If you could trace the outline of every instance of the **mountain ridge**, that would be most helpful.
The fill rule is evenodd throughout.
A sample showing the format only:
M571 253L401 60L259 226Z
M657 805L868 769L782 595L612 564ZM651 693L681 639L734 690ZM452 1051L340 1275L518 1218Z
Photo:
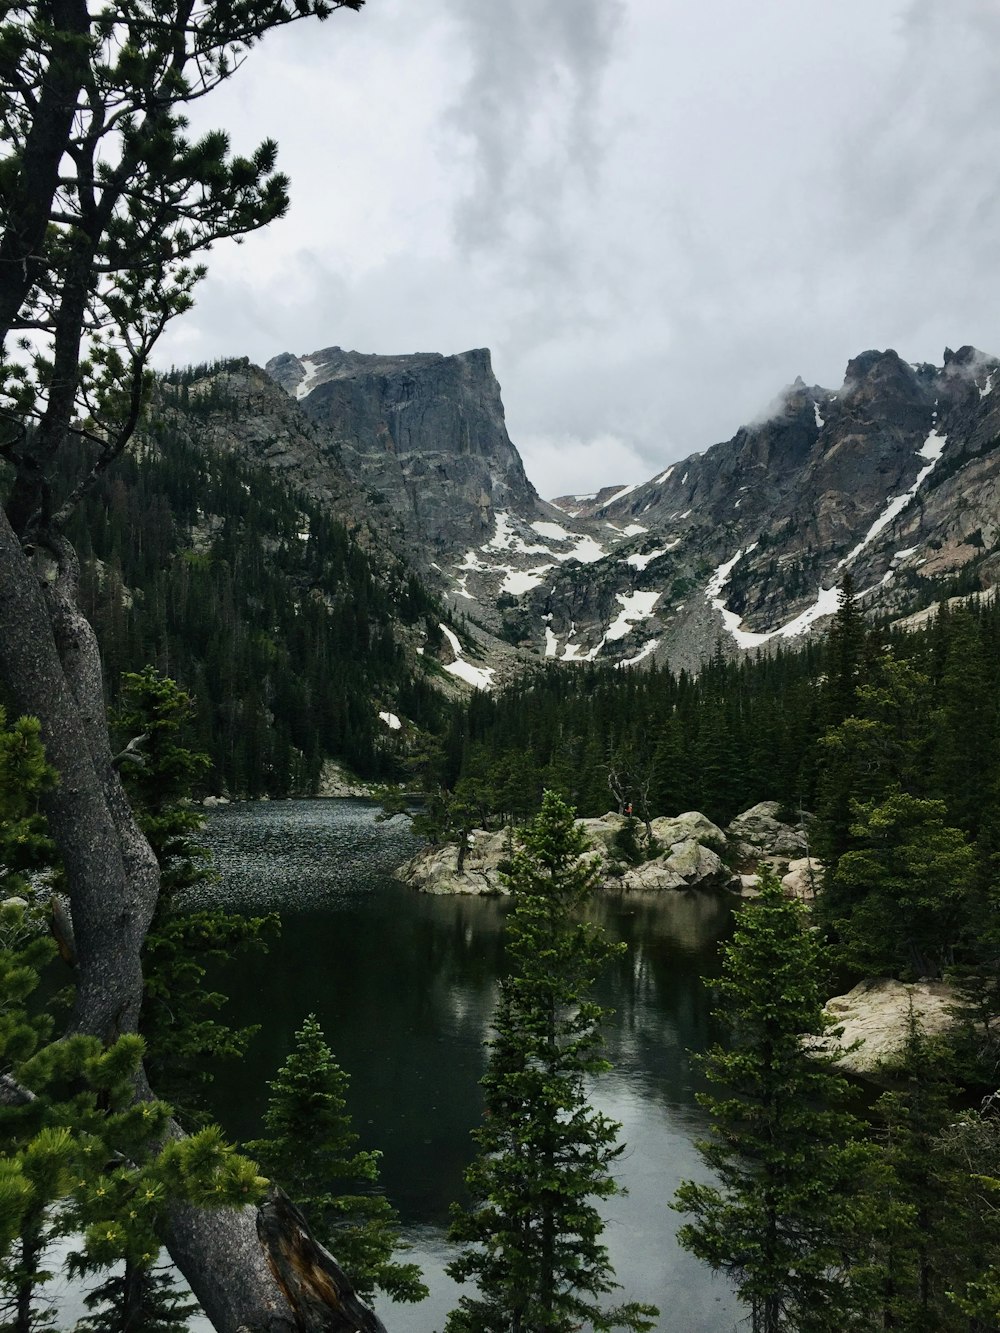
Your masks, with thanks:
M748 652L776 639L794 640L820 626L836 605L834 587L849 570L873 613L901 614L938 582L975 573L985 587L995 578L1000 500L1000 397L993 398L1000 361L969 346L945 353L942 366L905 362L893 349L864 351L849 361L839 390L794 380L762 415L727 440L664 467L646 482L548 503L537 494L506 431L502 401L487 350L392 357L327 348L304 357L282 354L265 367L336 452L357 485L388 502L408 554L453 606L489 632L539 657L569 662L594 659L628 666L650 658L693 669L719 644L726 653Z

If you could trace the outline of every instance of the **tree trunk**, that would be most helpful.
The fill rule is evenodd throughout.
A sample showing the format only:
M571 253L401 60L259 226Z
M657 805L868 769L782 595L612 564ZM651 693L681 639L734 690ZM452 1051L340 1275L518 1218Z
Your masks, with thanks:
M5 199L5 215L12 220L0 237L0 330L9 331L44 266L43 245L70 127L76 114L79 95L90 68L88 38L91 22L86 0L52 0L38 6L41 20L51 26L52 39L48 62L36 93L37 99L13 188L13 196Z
M67 543L59 543L55 559L45 565L41 556L28 557L0 506L0 676L18 712L39 718L47 758L60 779L45 801L49 828L64 863L76 945L76 997L71 1028L108 1042L137 1029L142 993L141 951L159 889L159 870L151 848L135 821L113 762L109 741L99 655L93 631L74 603L76 557ZM318 1297L307 1317L293 1308L268 1265L257 1232L257 1210L210 1210L178 1205L174 1210L166 1246L219 1333L255 1330L282 1333L314 1328L336 1333L355 1333L359 1328L382 1329L374 1315L350 1291L351 1303L342 1294L323 1323L315 1322ZM357 1312L364 1311L374 1322L363 1326Z

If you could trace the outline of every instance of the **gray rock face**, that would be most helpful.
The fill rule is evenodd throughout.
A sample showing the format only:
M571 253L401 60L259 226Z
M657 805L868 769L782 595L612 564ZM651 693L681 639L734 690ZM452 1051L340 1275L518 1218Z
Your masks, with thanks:
M800 858L806 850L806 837L802 830L784 823L777 818L781 808L777 802L761 802L737 817L729 824L727 831L728 837L737 848L742 859L755 860L766 858L778 859L791 857Z
M448 357L436 353L394 356L366 355L332 346L299 359L286 353L267 362L267 372L298 401L307 418L321 427L356 482L371 495L383 497L401 520L408 540L428 562L477 545L492 535L495 511L513 509L523 516L543 509L506 430L502 400L487 350L479 349Z
M1000 362L969 347L945 352L943 365L908 364L893 350L863 352L849 362L839 390L792 382L760 417L723 442L664 469L642 485L562 498L557 508L538 499L506 430L500 394L487 352L370 356L331 347L302 358L285 353L268 363L268 372L286 393L286 416L301 419L404 552L459 609L521 651L562 661L658 662L696 671L718 642L732 655L823 629L836 605L835 587L849 571L870 610L902 616L929 582L975 566L980 586L990 587L1000 575ZM247 427L278 468L297 464L298 446L287 418L276 430L271 416Z
M459 847L455 844L427 848L408 861L396 871L396 877L403 883L421 892L438 895L465 894L492 896L508 894L509 890L500 877L499 865L509 854L509 839L505 832L492 833L477 829L470 837L461 869L459 865Z
M657 590L654 612L622 646L604 644L598 655L632 656L645 645L658 660L696 671L719 638L732 654L824 626L834 604L818 595L851 573L867 607L901 612L925 582L977 562L984 588L997 580L1000 564L1000 363L968 346L955 353L946 350L943 367L907 364L893 351L863 353L849 362L842 387L835 391L795 381L762 417L728 440L665 469L651 481L608 499L604 493L588 504L574 497L570 505L577 517L646 529L631 545L642 561L608 579L611 558L556 586L547 606L557 627L560 606L568 606L585 649L598 642L618 593ZM795 618L813 608L800 627Z
M902 1053L908 1035L911 1010L927 1036L945 1034L955 1023L954 1008L958 999L954 988L944 982L905 983L892 979L882 978L861 982L845 995L832 998L825 1007L826 1014L842 1032L838 1036L831 1033L812 1042L815 1048L838 1056L838 1065L847 1072L878 1079L881 1074L890 1072ZM857 1042L857 1049L849 1049Z
M623 868L614 855L615 840L626 819L612 811L602 818L578 820L577 825L586 835L591 846L582 859L598 867L599 887L629 892L658 892L666 890L713 889L729 887L732 876L715 848L725 846L725 834L699 812L689 812L673 819L663 818L651 822L661 853L638 866ZM509 892L498 867L510 856L510 843L507 831L491 832L476 830L470 837L460 871L458 845L424 849L395 872L400 881L422 892L437 894L505 894Z
M666 853L625 872L622 878L622 886L626 891L643 892L696 888L704 889L725 887L730 879L730 874L716 851L704 846L692 837L674 843Z

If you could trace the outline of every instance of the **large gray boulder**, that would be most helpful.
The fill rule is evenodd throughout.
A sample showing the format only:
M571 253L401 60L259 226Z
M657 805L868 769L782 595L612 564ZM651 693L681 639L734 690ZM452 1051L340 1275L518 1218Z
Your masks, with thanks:
M662 847L670 847L679 842L690 840L722 847L727 841L724 831L698 811L689 811L674 817L661 817L651 821L651 827L654 839Z
M808 852L807 838L802 828L783 823L778 817L781 808L778 802L765 800L735 818L727 828L729 840L734 844L740 861L759 861L765 858L801 858Z
M945 1033L956 1023L953 1011L957 998L954 988L946 982L930 981L907 983L888 978L862 981L847 994L831 998L825 1007L826 1014L843 1032L810 1041L812 1047L838 1056L837 1065L846 1072L867 1077L877 1077L898 1062L908 1035L911 1008L923 1032L930 1037Z
M788 865L788 870L782 877L782 886L787 896L796 898L805 903L811 903L816 897L822 885L823 864L814 858L805 857L791 860Z
M626 871L621 880L622 888L632 892L642 892L722 887L728 883L730 873L717 853L690 837L676 842L662 855Z
M459 868L459 846L454 843L425 848L396 871L396 879L421 892L440 895L463 894L494 896L510 893L501 877L499 867L510 854L510 841L507 831L492 832L477 830L470 835L465 855Z
M716 849L726 842L722 830L698 812L689 812L672 819L659 819L651 822L659 855L635 867L623 867L616 853L615 840L626 821L624 816L611 812L602 817L575 821L591 844L581 860L598 868L598 887L635 892L726 887L731 877ZM422 850L395 873L399 880L423 893L497 895L510 892L501 877L500 866L511 854L510 834L505 830L494 832L478 830L471 834L459 869L459 850L456 843ZM646 834L641 824L636 831L641 842Z

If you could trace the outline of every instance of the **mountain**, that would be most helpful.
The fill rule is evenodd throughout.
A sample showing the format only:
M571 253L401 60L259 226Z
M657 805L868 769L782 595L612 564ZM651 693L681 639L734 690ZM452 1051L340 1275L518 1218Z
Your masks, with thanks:
M719 649L733 657L769 644L794 644L827 621L848 572L869 612L899 619L941 598L994 585L1000 556L1000 361L965 346L937 366L906 363L893 351L863 353L850 362L839 390L793 382L760 418L705 452L663 467L650 481L545 503L531 485L509 435L489 354L372 356L330 348L299 359L286 353L263 370L242 359L170 375L158 383L149 425L134 448L84 501L72 534L82 557L83 603L101 638L113 701L120 673L154 661L197 695L199 743L212 755L214 788L252 794L312 790L336 757L367 777L392 776L405 756L413 730L441 731L446 697L464 684L490 688L541 659L629 664L648 661L696 671ZM66 475L56 489L70 491L78 477Z
M118 703L122 674L153 664L195 695L192 743L210 756L207 791L278 796L337 788L334 758L368 780L398 777L415 729L438 734L446 724L447 696L459 690L440 657L453 661L447 638L460 630L397 551L401 529L388 511L371 506L345 471L335 447L260 369L240 360L175 374L158 382L143 435L87 495L74 517L70 533L81 558L81 600L101 643L110 701ZM61 492L72 489L76 475L57 478Z
M401 522L410 553L425 566L457 549L489 538L495 512L505 510L536 518L551 512L528 481L519 454L507 435L500 392L485 348L447 357L436 353L395 356L366 355L331 346L301 359L286 353L267 362L266 371L291 395L338 453L346 471L375 505L388 505Z
M268 363L267 372L282 386L372 504L391 511L404 552L471 621L532 653L564 661L596 660L630 664L649 657L694 669L720 644L730 654L800 637L824 622L836 604L836 585L850 572L868 610L900 615L944 593L991 585L997 574L1000 503L1000 362L970 347L945 352L943 366L905 363L894 351L866 351L849 362L839 390L792 382L764 414L728 440L663 469L645 483L544 503L533 489L506 431L500 392L486 351L373 357L333 347L299 358L286 353Z

